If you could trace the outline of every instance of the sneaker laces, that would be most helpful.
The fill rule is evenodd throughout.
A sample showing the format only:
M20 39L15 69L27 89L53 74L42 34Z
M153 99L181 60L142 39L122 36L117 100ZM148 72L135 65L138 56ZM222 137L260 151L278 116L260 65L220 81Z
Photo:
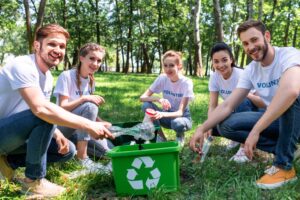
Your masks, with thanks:
M271 167L265 170L264 172L269 175L272 175L278 172L279 170L280 169L275 166L271 166Z

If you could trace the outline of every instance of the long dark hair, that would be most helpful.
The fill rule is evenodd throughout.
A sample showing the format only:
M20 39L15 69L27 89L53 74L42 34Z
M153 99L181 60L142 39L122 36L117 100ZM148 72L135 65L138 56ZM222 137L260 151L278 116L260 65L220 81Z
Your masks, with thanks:
M211 61L214 54L215 53L221 51L227 51L232 61L231 67L236 67L235 60L231 49L226 43L222 42L219 42L215 43L211 50L210 54L211 58Z

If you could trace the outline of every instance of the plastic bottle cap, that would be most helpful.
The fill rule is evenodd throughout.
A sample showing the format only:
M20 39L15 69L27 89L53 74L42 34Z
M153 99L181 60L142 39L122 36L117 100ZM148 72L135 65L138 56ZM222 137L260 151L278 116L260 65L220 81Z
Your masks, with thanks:
M156 113L157 112L153 109L149 108L146 109L146 114L150 117L154 117Z

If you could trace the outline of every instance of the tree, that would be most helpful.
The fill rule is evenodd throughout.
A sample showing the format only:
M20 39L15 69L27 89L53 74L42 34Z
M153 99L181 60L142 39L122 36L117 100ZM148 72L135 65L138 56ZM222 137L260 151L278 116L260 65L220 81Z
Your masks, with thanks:
M224 35L223 32L223 27L222 23L221 10L219 0L214 0L214 16L215 22L216 36L216 40L222 42L223 40Z
M27 34L28 42L28 49L31 54L33 51L32 46L35 39L35 34L38 28L42 25L45 11L46 1L47 0L41 0L39 5L39 9L37 13L37 18L34 30L32 33L31 23L31 19L30 8L28 0L24 0L23 3L24 3L26 19ZM34 3L33 6L35 7Z
M194 47L195 51L194 64L194 75L196 75L202 77L202 59L201 50L200 31L199 22L200 18L201 2L201 0L195 0L194 20Z

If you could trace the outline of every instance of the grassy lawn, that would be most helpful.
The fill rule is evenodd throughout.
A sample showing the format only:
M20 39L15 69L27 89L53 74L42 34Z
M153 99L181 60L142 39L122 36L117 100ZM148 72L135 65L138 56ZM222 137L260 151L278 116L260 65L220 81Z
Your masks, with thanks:
M186 146L180 153L180 178L181 186L179 192L166 193L162 190L158 189L148 196L130 197L123 197L119 199L225 199L300 199L300 181L275 190L262 190L255 187L253 183L262 175L265 167L271 164L271 162L262 163L260 159L247 164L238 164L228 161L231 156L238 150L226 151L224 145L224 139L216 138L204 163L192 163L195 155L187 148L188 140L193 133L197 125L202 123L207 118L208 94L208 79L192 78L194 83L194 91L196 95L195 101L190 105L193 121L193 128L185 134L187 134ZM96 93L104 97L107 102L100 109L100 117L114 123L120 122L137 121L141 121L143 117L139 97L153 81L157 75L147 75L131 74L127 75L115 73L101 73L96 75ZM72 180L66 179L64 175L78 168L74 160L64 164L49 165L47 178L68 188L68 193L56 199L118 199L115 192L113 177L109 175L98 174L90 175ZM0 189L0 199L24 199L25 197L20 192L20 186L17 184L9 184L2 181ZM175 135L172 131L164 130L170 140L174 139ZM299 176L300 170L299 162L295 166ZM22 175L22 168L17 172ZM53 73L57 76L57 72Z

